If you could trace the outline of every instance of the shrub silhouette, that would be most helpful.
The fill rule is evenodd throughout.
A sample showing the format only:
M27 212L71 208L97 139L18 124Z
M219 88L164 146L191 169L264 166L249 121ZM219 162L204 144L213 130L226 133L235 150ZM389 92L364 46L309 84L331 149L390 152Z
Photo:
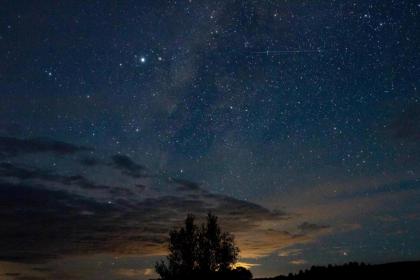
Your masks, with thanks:
M222 232L215 215L209 213L207 216L207 221L198 228L194 223L195 219L193 215L188 215L183 228L172 230L169 234L169 253L166 258L166 262L162 260L156 263L155 269L162 279L166 280L185 279L236 279L245 280L252 279L252 275L250 271L242 267L236 268L233 267L237 261L239 253L239 248L235 245L233 235L227 232Z

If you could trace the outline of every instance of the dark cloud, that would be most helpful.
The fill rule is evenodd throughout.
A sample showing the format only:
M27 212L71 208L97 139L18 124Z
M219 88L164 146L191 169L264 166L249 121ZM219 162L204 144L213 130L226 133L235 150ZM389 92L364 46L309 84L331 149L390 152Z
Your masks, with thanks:
M177 187L178 190L183 191L196 191L200 190L200 188L199 184L196 183L188 180L176 178L170 178L169 180L175 183L176 183Z
M90 150L89 148L75 145L59 141L52 140L44 138L22 139L11 137L0 137L0 156L5 157L12 157L24 154L39 153L52 153L56 155L64 155L73 154L77 152Z
M127 156L113 155L110 162L91 157L79 158L67 157L52 171L37 167L37 162L19 162L17 158L12 161L0 163L0 216L2 223L0 230L0 260L28 263L40 263L64 256L98 254L136 254L141 256L165 254L167 235L171 228L180 224L188 213L193 213L201 220L209 210L219 216L224 228L241 236L261 230L261 223L277 223L291 217L287 213L269 210L259 205L219 194L210 193L194 182L185 179L149 174L145 167L135 162ZM295 234L279 230L271 230L266 240L255 242L247 240L244 244L244 248L251 248L251 255L260 256L268 254L273 251L280 242L295 242L303 239L303 233ZM118 171L123 187L112 186L100 183L101 175ZM82 166L98 166L96 176L91 178L80 172ZM65 149L60 145L56 145L61 155L78 149ZM26 151L21 149L9 154L20 155L36 149L31 148ZM37 151L51 151L55 154L57 150L42 148ZM62 144L66 147L76 147L69 144ZM73 166L62 170L66 166Z
M46 170L35 168L27 168L19 167L9 163L2 162L0 165L0 177L4 178L9 177L18 179L23 180L34 180L34 179L67 185L76 185L80 187L85 189L104 190L108 190L114 188L106 185L97 184L89 180L81 175L73 175L69 176L56 174Z
M128 197L134 194L133 193L131 190L125 188L121 188L115 187L113 188L108 188L110 193L115 196L122 197Z
M17 277L16 280L45 280L45 277L29 276L19 276L21 277Z
M21 273L4 273L5 276L17 276L21 275Z
M51 181L56 181L60 179L60 177L52 174L47 171L35 168L26 168L18 167L13 164L9 163L3 162L1 163L0 164L0 177L12 177L17 178L22 180L35 179L39 179Z
M80 163L85 166L89 166L89 167L93 166L97 166L102 164L103 163L99 160L95 158L91 157L82 157L84 158L80 159Z
M34 267L30 269L34 270L32 271L48 272L52 271L54 269L47 267Z
M134 162L130 157L124 155L120 155L118 154L111 157L112 161L112 166L119 170L124 174L132 177L137 178L145 176L146 167L145 169L145 167Z
M78 254L113 253L150 255L163 253L168 231L183 220L187 213L194 213L203 217L207 211L213 211L224 221L227 229L239 232L251 230L257 227L257 221L280 220L286 217L281 213L275 213L255 204L223 196L205 193L200 195L195 199L181 196L164 196L153 198L148 198L138 202L127 200L116 200L112 203L102 202L64 191L51 190L42 185L0 182L0 214L2 221L2 226L0 230L0 260L23 262L40 262L66 255ZM130 195L125 193L125 198Z
M311 233L316 232L330 228L331 227L327 225L323 225L306 222L304 222L298 226L298 229L302 231L304 233Z
M60 181L64 184L71 185L69 184L81 186L80 187L85 189L100 190L110 190L114 188L112 187L107 185L99 184L93 182L85 178L84 176L80 175L76 175L72 176L60 176L59 179L60 177L59 183Z
M136 184L134 185L137 190L141 192L145 191L147 187L144 185L140 184Z
M29 261L49 259L67 252L71 250L71 243L75 233L83 230L83 224L86 228L87 219L84 219L83 211L87 211L90 213L107 213L112 210L112 206L107 207L88 199L75 195L69 195L67 192L47 190L43 185L13 184L5 182L0 182L0 214L2 222L2 226L0 230L0 240L1 246L0 259L15 261Z

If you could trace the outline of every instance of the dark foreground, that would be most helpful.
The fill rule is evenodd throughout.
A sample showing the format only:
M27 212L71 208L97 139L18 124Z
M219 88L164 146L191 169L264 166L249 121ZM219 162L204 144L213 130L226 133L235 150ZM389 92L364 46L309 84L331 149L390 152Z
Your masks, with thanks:
M240 268L227 272L215 272L207 274L194 273L193 275L181 277L167 278L169 280L252 280L294 280L307 279L316 280L320 279L335 280L345 280L350 279L354 280L371 279L395 279L399 280L412 279L420 280L420 261L415 261L411 262L401 262L376 265L359 264L354 262L341 265L313 266L309 269L285 276L279 276L268 278L252 278L252 274L248 269Z
M287 276L280 276L269 278L257 278L254 280L276 280L291 279L295 280L302 279L420 279L420 261L414 262L403 262L374 265L369 265L354 263L350 263L338 266L332 266L330 265L326 267L314 266L308 269L295 274L290 274Z

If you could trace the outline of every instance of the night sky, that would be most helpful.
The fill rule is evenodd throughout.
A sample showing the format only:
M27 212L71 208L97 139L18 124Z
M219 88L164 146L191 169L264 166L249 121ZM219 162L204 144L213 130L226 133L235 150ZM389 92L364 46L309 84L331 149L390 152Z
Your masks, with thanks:
M420 37L420 1L242 1L224 0L198 1L47 1L1 1L0 14L0 279L147 279L155 276L152 264L165 254L167 233L190 212L201 218L210 210L218 215L224 229L233 233L241 250L240 262L250 268L255 276L271 276L295 271L312 265L356 261L375 263L420 259Z

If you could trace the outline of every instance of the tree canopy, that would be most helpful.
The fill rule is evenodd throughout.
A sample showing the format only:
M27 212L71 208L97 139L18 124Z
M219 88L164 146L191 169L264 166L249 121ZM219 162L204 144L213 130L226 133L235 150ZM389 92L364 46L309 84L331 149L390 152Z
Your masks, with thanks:
M210 213L208 213L206 222L199 227L194 223L195 217L191 214L187 216L183 227L172 230L169 234L169 253L165 261L162 260L155 264L155 269L162 279L166 280L183 279L197 279L198 276L202 279L251 279L252 275L250 271L244 268L234 268L234 264L238 261L239 249L235 244L233 235L228 232L222 232L218 222L218 217Z

